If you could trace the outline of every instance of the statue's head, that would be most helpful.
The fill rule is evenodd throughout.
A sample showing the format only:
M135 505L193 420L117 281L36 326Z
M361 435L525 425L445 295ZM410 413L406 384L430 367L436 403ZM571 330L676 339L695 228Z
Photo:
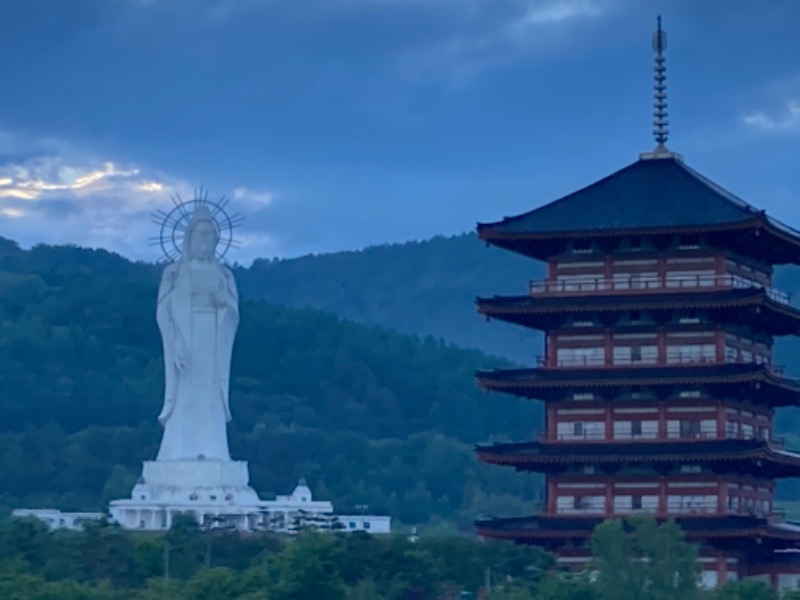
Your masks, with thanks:
M217 224L207 206L201 203L194 212L188 225L184 240L184 256L189 259L209 261L214 259L216 250L220 237Z

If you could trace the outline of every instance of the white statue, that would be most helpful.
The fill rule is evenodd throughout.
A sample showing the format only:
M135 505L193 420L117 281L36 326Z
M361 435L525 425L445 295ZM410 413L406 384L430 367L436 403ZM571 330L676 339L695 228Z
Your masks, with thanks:
M162 336L165 362L165 403L159 419L165 429L157 461L202 459L230 461L226 425L231 417L229 406L229 379L232 349L239 318L237 289L231 271L216 259L216 249L220 239L218 226L206 205L200 204L194 212L186 230L181 258L166 268L162 276L158 295L157 322Z

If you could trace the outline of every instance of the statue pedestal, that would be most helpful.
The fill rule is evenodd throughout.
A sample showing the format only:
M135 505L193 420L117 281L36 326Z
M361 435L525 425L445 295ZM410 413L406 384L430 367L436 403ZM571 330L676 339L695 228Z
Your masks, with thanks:
M175 460L173 461L145 461L142 476L147 485L156 488L230 487L248 487L249 477L247 462L243 461L193 460Z
M249 476L246 461L188 460L169 461L145 461L143 474L133 490L131 498L110 502L111 517L123 527L133 529L158 530L167 529L171 526L173 517L178 514L192 514L203 527L223 526L244 529L257 529L264 512L264 503L248 484Z

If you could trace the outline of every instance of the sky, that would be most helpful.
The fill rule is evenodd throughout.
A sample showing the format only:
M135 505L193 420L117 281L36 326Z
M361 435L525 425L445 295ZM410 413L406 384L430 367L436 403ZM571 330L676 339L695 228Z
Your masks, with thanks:
M285 258L462 233L486 222L527 211L598 180L652 150L653 29L659 13L668 36L667 60L670 130L668 147L709 178L785 222L800 228L800 2L793 0L315 0L9 0L0 4L0 233L28 248L36 242L106 248L136 260L158 260L160 251L148 241L160 231L149 215L172 207L172 197L191 198L196 188L205 187L211 199L227 196L230 210L246 218L235 234L241 245L227 256L244 265L258 257Z

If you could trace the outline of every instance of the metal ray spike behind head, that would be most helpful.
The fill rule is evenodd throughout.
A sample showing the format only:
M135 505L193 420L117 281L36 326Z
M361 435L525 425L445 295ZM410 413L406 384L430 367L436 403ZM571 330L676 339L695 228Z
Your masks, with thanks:
M159 235L151 239L152 245L161 245L164 260L172 263L181 257L183 249L183 241L194 213L200 206L205 206L214 220L219 234L219 244L215 254L221 261L231 247L237 247L238 243L233 236L234 229L242 224L244 219L239 214L231 216L225 209L229 200L223 196L217 203L208 199L209 191L202 187L195 190L192 198L185 201L181 199L179 195L172 197L173 208L168 211L159 210L151 214L152 220L160 228Z
M652 44L655 54L654 77L655 81L654 88L654 109L653 134L659 147L664 147L669 135L668 125L666 72L664 52L667 46L667 37L661 26L661 15L657 19L657 30L653 33Z

